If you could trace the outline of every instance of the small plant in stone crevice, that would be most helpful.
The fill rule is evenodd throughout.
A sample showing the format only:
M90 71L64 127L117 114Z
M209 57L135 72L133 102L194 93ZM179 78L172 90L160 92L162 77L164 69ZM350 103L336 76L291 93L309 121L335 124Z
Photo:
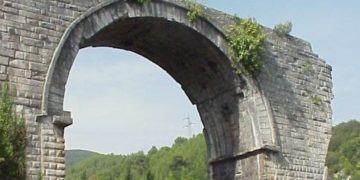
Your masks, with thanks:
M307 76L314 74L314 70L313 66L310 62L306 62L303 66L302 72L306 75L309 75Z
M292 25L293 26L291 22L290 21L286 21L288 22L282 23L275 25L273 29L278 36L284 36L289 35L292 29Z
M320 97L321 96L315 95L311 95L311 97L310 97L313 104L319 106L320 105L322 101Z
M317 106L321 105L322 100L321 97L311 90L307 89L311 86L309 81L305 80L306 91L306 95L310 97L309 98L312 104L317 105ZM302 68L302 73L306 76L314 76L315 71L313 65L309 62L305 62L305 63ZM313 78L315 77L310 77Z
M196 1L197 0L183 0L184 3L188 9L187 16L190 22L191 22L195 21L198 17L203 15L205 10L204 6Z
M36 179L40 180L43 180L43 176L41 172L41 170L39 170L38 173L38 178Z
M242 73L255 74L261 67L261 54L264 46L265 36L261 26L257 23L255 19L251 18L240 18L235 15L235 23L231 25L226 27L227 38L233 54L232 65L238 75Z

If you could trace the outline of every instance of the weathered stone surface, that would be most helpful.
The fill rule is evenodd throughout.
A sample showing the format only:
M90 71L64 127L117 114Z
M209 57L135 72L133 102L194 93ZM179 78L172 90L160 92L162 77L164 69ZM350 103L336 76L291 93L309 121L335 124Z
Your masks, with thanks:
M63 102L66 82L75 57L79 49L90 46L101 46L125 49L141 54L164 69L180 84L192 103L196 104L202 120L208 149L209 177L216 180L239 179L320 179L324 177L325 158L331 131L331 103L332 95L331 66L314 54L309 43L294 37L279 37L269 29L264 27L267 36L266 45L261 72L257 76L236 75L231 67L229 49L224 32L224 27L233 22L232 16L207 8L203 16L192 22L188 21L186 8L181 0L172 0L154 1L140 5L126 0L48 0L0 0L0 81L10 81L10 85L16 89L14 93L17 112L22 112L27 122L27 179L36 179L40 171L46 179L64 179L64 127L73 123L69 112L63 112ZM315 102L314 97L321 101Z

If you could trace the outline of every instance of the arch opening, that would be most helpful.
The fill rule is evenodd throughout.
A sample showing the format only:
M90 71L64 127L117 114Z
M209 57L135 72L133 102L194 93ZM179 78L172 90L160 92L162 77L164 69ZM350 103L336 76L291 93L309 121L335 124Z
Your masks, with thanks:
M130 18L125 20L121 20L108 26L97 33L91 38L83 41L80 45L80 47L96 46L111 47L129 50L139 54L145 57L159 66L170 74L182 87L193 104L197 104L233 88L231 82L226 82L228 81L226 77L231 75L228 71L229 65L227 61L227 57L221 52L208 40L198 33L178 23L165 20L159 18L144 17L140 18ZM217 83L222 81L222 85Z
M197 110L190 102L179 86L171 77L155 64L148 60L134 53L112 48L85 48L80 50L76 58L67 83L64 102L64 109L69 109L74 120L74 124L67 128L65 135L67 149L83 149L90 150L101 153L129 154L142 150L146 152L153 146L159 147L168 146L178 137L192 137L188 133L187 129L182 127L187 124L184 118L190 117L192 122L197 123L192 126L192 134L197 134L202 131L202 126Z

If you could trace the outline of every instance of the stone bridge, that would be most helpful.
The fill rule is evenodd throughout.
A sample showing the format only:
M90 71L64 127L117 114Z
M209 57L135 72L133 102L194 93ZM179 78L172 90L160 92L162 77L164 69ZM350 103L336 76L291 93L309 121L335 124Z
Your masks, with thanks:
M216 180L249 179L322 179L326 176L325 159L331 132L331 108L330 103L332 96L331 67L313 53L309 43L293 36L279 37L271 29L263 27L266 34L265 50L260 74L254 75L237 75L232 68L230 50L224 31L225 27L235 21L232 16L206 7L204 14L191 22L187 15L188 9L182 0L155 0L142 4L137 3L133 0L0 0L0 81L8 81L13 91L17 112L24 114L27 126L27 179L36 179L41 172L45 179L65 179L64 150L64 128L73 122L69 112L63 110L63 103L65 87L71 67L79 49L91 46L111 47L132 51L145 57L165 70L179 83L191 102L196 105L202 121L207 144L209 170L209 178Z

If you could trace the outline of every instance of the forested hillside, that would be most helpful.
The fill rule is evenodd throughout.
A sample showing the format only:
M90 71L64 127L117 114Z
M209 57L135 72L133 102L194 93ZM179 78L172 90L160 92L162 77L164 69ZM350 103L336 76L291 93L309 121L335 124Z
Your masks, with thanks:
M93 155L72 165L67 167L66 172L66 179L69 180L129 180L182 180L207 180L206 149L203 135L200 134L189 139L180 137L176 139L172 147L163 147L158 150L155 146L146 154L142 151L129 155L100 155L102 154Z
M360 122L353 120L348 122L339 124L332 128L332 137L330 142L329 147L326 164L329 169L329 175L334 177L334 179L345 179L350 175L352 180L360 180Z
M201 134L189 139L183 138L177 138L172 147L163 147L159 149L153 147L148 153L140 152L125 156L121 155L104 155L96 154L67 167L66 174L66 179L71 180L123 180L203 180L207 179L206 150L203 135ZM329 150L326 163L329 170L329 178L338 179L345 179L350 176L352 180L360 180L360 122L353 120L348 122L340 124L332 128L332 138L329 145Z
M97 154L99 154L94 152L85 150L67 150L65 155L66 163L65 161L66 167L70 167L71 166L75 163L81 161L81 160L89 158L89 157Z

